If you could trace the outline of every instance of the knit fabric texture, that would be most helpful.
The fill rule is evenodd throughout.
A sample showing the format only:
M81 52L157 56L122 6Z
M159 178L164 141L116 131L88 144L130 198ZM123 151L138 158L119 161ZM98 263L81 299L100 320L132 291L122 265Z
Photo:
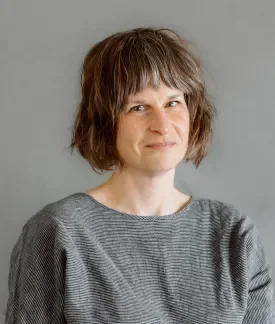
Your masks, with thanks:
M106 206L84 192L78 192L46 205L28 219L11 253L8 285L9 295L6 311L6 324L56 324L60 323L77 324L205 324L275 324L275 311L271 267L266 256L257 228L251 218L239 211L232 205L221 201L193 196L188 205L180 211L173 214L162 216L142 216L123 213Z

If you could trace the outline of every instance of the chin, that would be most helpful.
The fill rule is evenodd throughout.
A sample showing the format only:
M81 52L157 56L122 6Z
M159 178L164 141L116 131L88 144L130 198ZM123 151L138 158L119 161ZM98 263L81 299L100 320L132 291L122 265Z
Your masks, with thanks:
M157 169L172 169L176 168L178 164L182 161L183 157L181 154L180 158L178 155L177 157L172 155L157 159L147 159L141 162L148 168Z
M171 163L171 161L170 161L166 163L149 163L141 167L149 171L149 170L153 172L160 172L169 171L175 169L179 163Z

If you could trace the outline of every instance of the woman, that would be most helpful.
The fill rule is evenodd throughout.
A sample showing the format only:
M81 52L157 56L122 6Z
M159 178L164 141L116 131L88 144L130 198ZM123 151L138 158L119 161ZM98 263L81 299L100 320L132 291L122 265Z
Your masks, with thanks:
M186 43L175 31L164 29L139 28L114 34L92 47L85 58L82 71L82 99L74 124L71 149L77 148L95 171L113 170L112 176L103 184L86 192L77 192L45 206L28 220L12 252L9 279L10 294L7 306L6 323L126 323L130 324L163 323L218 323L235 324L274 323L274 305L272 299L273 290L270 265L267 259L257 230L252 220L231 205L215 200L191 196L176 189L174 185L175 169L181 160L192 161L197 168L207 153L212 133L212 124L216 111L207 97L199 62L187 47Z

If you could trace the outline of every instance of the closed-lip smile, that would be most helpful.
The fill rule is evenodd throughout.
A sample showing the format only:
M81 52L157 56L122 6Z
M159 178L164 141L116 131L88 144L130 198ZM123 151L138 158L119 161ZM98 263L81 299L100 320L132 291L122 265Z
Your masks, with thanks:
M175 142L174 142L168 141L170 142L157 142L146 145L147 146L166 146L175 144Z

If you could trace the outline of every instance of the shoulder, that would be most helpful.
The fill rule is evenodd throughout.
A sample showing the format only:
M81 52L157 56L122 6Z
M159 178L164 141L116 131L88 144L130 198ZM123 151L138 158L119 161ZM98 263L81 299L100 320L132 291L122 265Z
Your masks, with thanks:
M81 214L81 211L85 209L90 202L87 195L83 193L74 193L61 198L51 202L45 205L35 212L25 223L23 227L23 232L43 232L44 229L51 230L54 234L58 231L60 232L73 223L77 222L77 221ZM90 204L88 208L91 208Z
M242 244L249 250L259 248L263 249L263 245L261 239L260 233L256 223L252 218L243 211L242 211L231 203L213 199L199 197L195 199L196 206L196 210L202 214L208 219L212 226L219 230L222 236L233 244L233 243L239 246Z
M211 217L219 219L222 221L238 221L242 219L245 215L241 210L231 203L219 200L207 198L199 197L195 197L194 204L195 202L195 207L198 212L206 215L210 215Z
M212 224L216 229L220 231L222 230L224 234L228 234L230 236L235 234L238 235L242 235L243 233L252 232L258 234L257 228L255 223L251 217L231 203L215 199L196 197L194 203L195 210L198 214L203 215L204 220Z
M234 206L233 204L217 200L205 198L195 198L196 206L195 210L196 210L200 213L209 225L209 228L215 232L223 244L228 247L233 254L240 255L240 260L244 255L249 264L253 264L256 258L261 255L262 260L266 260L264 245L262 241L260 233L256 223L251 217L244 212Z

